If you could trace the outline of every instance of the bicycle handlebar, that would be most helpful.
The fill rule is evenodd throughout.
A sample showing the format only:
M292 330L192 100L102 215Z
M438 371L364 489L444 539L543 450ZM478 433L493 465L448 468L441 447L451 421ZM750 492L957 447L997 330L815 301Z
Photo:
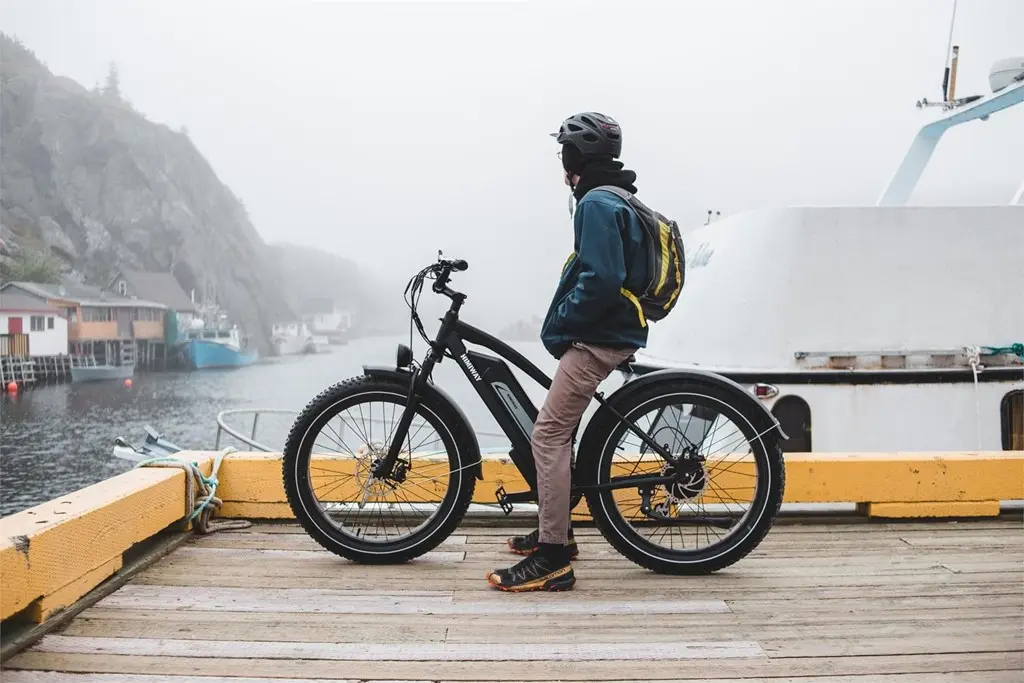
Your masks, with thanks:
M449 290L447 286L451 273L464 271L468 269L468 264L466 260L462 259L439 259L438 262L433 268L436 274L436 279L432 287L434 292L444 294L450 297L458 293Z
M450 298L453 302L453 310L457 311L465 299L465 295L449 288L448 283L452 272L460 272L468 269L468 262L463 259L443 259L439 250L437 261L421 270L408 281L405 291L405 301L410 310L411 324L415 325L421 336L428 345L433 343L425 332L417 311L419 298L425 280L432 274L434 282L431 288L434 292ZM410 348L412 331L410 328Z

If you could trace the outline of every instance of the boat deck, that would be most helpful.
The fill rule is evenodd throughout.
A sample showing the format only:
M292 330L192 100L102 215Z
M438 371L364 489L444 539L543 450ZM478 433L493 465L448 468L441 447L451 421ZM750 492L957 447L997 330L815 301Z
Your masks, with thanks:
M358 680L454 681L541 680L681 680L807 683L1020 683L1024 678L1024 536L1019 512L993 520L897 523L781 521L755 553L719 574L696 578L653 575L622 558L591 528L578 529L577 590L558 594L503 594L486 586L485 571L516 559L504 550L504 537L524 529L470 521L433 553L408 565L379 567L358 566L322 551L294 524L256 524L247 529L196 537L136 575L132 580L4 664L3 683L204 683L227 680L245 683Z

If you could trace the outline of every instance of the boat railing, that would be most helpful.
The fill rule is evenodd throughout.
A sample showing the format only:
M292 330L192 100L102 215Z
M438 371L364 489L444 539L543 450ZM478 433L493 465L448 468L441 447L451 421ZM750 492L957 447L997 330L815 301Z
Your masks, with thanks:
M270 414L285 415L297 415L300 411L285 409L230 409L219 412L217 416L217 432L215 442L215 450L220 450L222 434L226 434L248 446L258 451L267 452L275 452L282 449L268 446L256 440L256 436L261 416ZM252 419L248 437L237 429L227 424L227 418L241 415L251 415Z

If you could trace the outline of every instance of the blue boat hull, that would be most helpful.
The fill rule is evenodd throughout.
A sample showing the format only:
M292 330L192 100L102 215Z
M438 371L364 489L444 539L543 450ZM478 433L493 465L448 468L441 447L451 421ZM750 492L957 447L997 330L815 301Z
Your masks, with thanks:
M198 369L247 366L259 359L257 352L240 352L223 344L210 341L193 339L187 342L185 346L185 355L191 368Z

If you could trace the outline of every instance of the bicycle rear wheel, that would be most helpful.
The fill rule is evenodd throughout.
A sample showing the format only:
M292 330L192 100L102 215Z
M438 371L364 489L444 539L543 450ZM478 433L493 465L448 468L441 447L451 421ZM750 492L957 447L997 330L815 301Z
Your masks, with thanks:
M627 396L615 408L680 460L674 465L650 450L626 425L607 413L595 418L587 444L599 450L588 466L596 468L594 482L606 483L617 477L645 474L673 475L675 482L665 485L586 492L588 506L602 534L617 550L637 564L663 574L707 574L736 563L758 546L770 529L783 499L785 478L781 447L774 432L761 434L755 425L761 424L746 405L738 405L731 393L716 386L669 378Z

